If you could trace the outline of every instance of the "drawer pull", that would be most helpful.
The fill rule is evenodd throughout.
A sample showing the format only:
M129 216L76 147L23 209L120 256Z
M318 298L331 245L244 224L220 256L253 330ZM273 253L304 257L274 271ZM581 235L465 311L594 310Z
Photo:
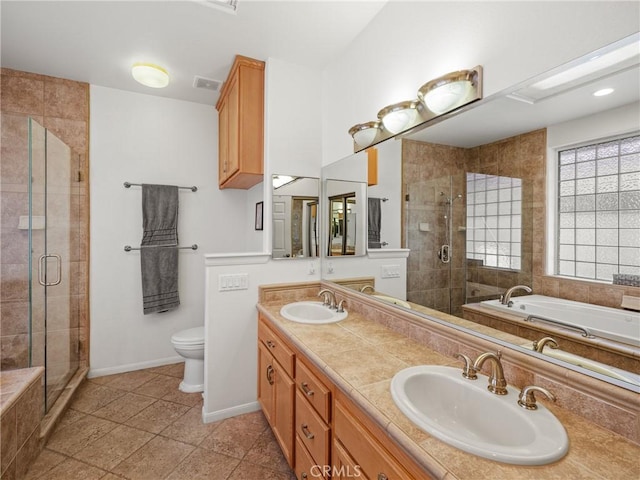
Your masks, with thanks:
M273 369L272 365L268 365L266 371L266 377L268 381L269 384L272 385L274 384L273 373L274 375L274 367Z
M272 349L276 347L276 345L273 341L269 340L266 343L267 346Z
M303 480L308 478L307 474L304 471L301 475L301 477Z
M301 382L301 388L304 394L308 396L312 396L314 395L314 391L310 389L309 388L307 383L305 382Z
M388 480L388 477L383 473L379 473L377 477L377 480Z
M301 429L306 438L310 440L314 438L314 434L309 431L308 426L307 424L302 424L301 427Z

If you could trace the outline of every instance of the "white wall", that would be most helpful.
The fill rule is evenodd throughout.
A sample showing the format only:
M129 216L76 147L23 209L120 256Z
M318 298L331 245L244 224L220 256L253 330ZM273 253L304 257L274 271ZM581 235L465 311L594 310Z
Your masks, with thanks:
M247 192L241 191L219 190L217 184L217 114L214 107L101 87L91 86L91 174L90 178L91 194L91 372L93 376L137 369L179 359L170 342L171 335L178 330L204 324L204 254L214 252L236 252L245 250L245 232L253 228L253 216L247 218ZM179 288L181 304L175 311L159 314L143 315L139 251L124 253L124 245L139 246L142 235L141 187L123 188L124 181L135 183L156 183L198 187L198 191L179 190L179 240L182 245L199 244L198 251L182 250L179 257Z
M351 153L353 146L348 130L353 125L376 119L378 111L389 104L416 98L418 88L428 81L448 72L483 65L485 98L506 88L638 31L640 3L607 1L593 2L556 1L552 2L392 2L387 4L343 54L324 71L323 164L330 163Z
M271 260L271 209L272 189L271 182L267 181L250 191L247 209L253 222L254 202L264 200L264 229L261 234L262 246L256 246L256 235L251 235L250 246L256 254L232 255L208 255L207 260L206 322L205 331L205 396L202 416L208 421L213 421L257 408L256 398L257 352L257 316L258 284L320 280L320 260L281 259ZM321 76L319 72L270 57L266 65L265 120L265 178L269 180L274 173L319 178L321 165L321 97ZM249 277L249 289L240 291L218 292L218 275L227 273L247 273Z
M378 185L368 187L367 193L369 197L384 198L389 199L381 204L381 241L389 243L385 248L401 248L401 226L402 191L401 164L402 160L401 156L402 144L400 140L391 140L378 145Z

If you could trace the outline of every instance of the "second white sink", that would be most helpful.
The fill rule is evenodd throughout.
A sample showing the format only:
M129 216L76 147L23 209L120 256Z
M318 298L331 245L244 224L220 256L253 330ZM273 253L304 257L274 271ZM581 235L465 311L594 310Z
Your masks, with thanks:
M442 441L469 453L500 462L522 465L541 465L551 463L563 457L568 451L568 437L563 426L550 411L538 403L538 410L526 410L517 404L519 391L509 386L507 395L497 395L487 391L487 377L479 374L477 380L469 380L462 377L461 369L442 366L425 365L404 369L395 375L391 384L391 394L396 405L418 427Z
M284 318L294 322L312 324L322 324L338 322L346 318L348 314L346 310L342 312L338 312L334 309L330 309L321 302L304 301L287 304L281 308L280 313Z

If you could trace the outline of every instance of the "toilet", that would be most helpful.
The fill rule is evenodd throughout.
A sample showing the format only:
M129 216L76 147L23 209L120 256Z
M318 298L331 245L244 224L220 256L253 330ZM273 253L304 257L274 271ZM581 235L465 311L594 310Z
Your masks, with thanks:
M184 377L179 386L180 390L187 393L204 392L204 326L181 330L171 337L171 341L176 352L185 359Z

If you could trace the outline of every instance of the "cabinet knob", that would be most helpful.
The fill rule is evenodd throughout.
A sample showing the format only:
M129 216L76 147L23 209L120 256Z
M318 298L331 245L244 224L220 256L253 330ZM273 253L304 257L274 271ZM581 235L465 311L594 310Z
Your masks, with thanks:
M309 431L308 426L307 424L301 424L301 429L306 438L310 440L314 438L314 434Z
M269 340L266 343L267 346L272 349L276 347L276 345L273 341Z
M307 383L305 382L301 382L300 386L304 394L308 396L312 396L314 395L314 391L310 389L309 388Z
M274 367L273 369L272 365L268 365L266 369L266 377L268 381L269 384L272 385L274 384L273 373L274 375Z

